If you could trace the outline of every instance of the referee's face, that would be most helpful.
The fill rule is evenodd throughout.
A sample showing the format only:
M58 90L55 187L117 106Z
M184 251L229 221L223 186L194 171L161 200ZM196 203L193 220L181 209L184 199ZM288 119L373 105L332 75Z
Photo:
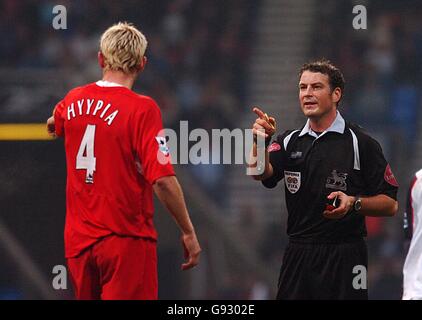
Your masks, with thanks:
M299 98L302 110L306 117L317 120L336 113L336 106L341 94L338 89L331 91L328 75L323 74L318 72L304 71L301 76L299 83Z

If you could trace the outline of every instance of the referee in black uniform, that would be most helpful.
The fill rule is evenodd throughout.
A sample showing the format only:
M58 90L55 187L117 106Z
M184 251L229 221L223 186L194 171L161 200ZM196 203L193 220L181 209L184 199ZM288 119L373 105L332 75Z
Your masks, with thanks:
M365 216L393 216L397 211L398 205L396 200L398 185L396 180L378 142L363 132L361 128L345 121L338 111L338 105L344 90L344 79L341 71L327 60L321 60L303 65L299 73L299 98L302 111L308 120L302 129L290 130L280 135L270 144L271 139L276 130L276 121L258 108L252 109L258 116L253 126L255 136L264 136L266 140L265 170L262 175L252 176L256 180L261 180L265 187L273 188L284 178L287 211L288 209L287 231L289 238L289 243L285 252L279 278L277 299L368 299L366 277L367 257ZM253 150L255 157L257 153L257 146L254 142Z

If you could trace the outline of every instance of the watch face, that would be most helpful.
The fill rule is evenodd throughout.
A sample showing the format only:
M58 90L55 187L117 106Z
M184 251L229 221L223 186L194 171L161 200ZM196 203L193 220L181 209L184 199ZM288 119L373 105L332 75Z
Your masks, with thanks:
M359 211L360 210L362 206L361 201L360 199L359 199L355 201L354 207L355 211Z

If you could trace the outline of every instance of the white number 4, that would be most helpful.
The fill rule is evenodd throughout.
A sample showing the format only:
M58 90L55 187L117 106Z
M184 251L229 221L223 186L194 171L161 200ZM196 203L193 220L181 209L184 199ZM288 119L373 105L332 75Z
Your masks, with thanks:
M86 129L79 148L76 161L76 169L83 169L87 170L86 173L86 178L85 183L93 183L93 175L96 168L96 159L94 156L94 141L95 131L96 125L87 125Z

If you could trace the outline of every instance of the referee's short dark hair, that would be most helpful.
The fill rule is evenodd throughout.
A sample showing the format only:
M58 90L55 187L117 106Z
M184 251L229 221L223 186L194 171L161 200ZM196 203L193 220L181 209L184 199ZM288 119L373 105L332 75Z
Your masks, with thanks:
M344 92L345 82L344 77L341 71L334 65L328 60L323 58L323 59L318 60L306 63L302 66L299 72L299 78L301 77L304 71L317 72L327 75L329 78L329 83L332 91L337 87L341 89L343 96Z

